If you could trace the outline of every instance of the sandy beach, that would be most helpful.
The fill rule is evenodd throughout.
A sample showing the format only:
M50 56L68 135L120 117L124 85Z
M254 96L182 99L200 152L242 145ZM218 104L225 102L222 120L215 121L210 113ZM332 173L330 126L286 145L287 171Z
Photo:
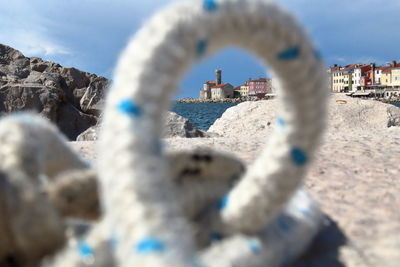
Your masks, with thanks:
M390 105L371 100L352 99L343 95L334 95L330 101L329 116L329 125L322 142L307 173L305 183L306 187L318 201L328 218L326 227L318 237L310 250L295 266L397 266L400 261L400 148L400 126L387 127L390 117L387 111ZM277 105L276 100L254 102L246 102L227 110L223 115L209 130L218 133L221 137L205 138L170 138L164 139L166 151L173 151L198 147L207 147L232 153L249 165L261 151L272 129ZM92 161L96 161L95 142L72 142L73 146L85 157ZM248 114L248 119L237 119L244 114Z

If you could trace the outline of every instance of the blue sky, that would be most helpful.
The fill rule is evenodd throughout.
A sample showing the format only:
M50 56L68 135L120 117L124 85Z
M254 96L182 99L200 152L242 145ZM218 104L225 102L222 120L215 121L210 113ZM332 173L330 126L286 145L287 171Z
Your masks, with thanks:
M117 57L129 39L157 9L176 0L19 0L0 0L0 43L6 44L20 50L27 56L36 56L55 61L65 66L71 66L111 78ZM400 60L400 35L398 31L398 18L400 10L400 0L276 0L295 14L311 36L313 41L320 51L328 65L339 64L375 62L379 64L385 64L393 59ZM250 77L256 78L266 76L264 68L254 57L243 50L228 48L194 65L182 81L176 98L189 97L198 97L198 91L203 81L214 79L214 70L220 67L223 71L223 81L237 86Z

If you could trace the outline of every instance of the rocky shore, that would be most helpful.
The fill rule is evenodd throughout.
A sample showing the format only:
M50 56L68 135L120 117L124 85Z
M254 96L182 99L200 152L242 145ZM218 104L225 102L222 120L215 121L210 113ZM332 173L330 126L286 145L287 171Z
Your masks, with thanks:
M181 99L175 102L178 103L240 103L248 101L254 101L267 100L268 98L261 99L256 97L243 97L239 98L234 98L214 99L203 99L187 98Z
M19 111L29 111L38 112L56 124L63 133L71 140L75 140L77 136L91 126L96 124L104 102L104 98L109 82L106 78L72 68L64 67L54 62L44 60L34 57L26 57L19 51L5 45L0 44L0 115L7 113Z
M322 143L309 169L306 179L305 186L320 203L328 218L324 229L316 239L311 249L294 266L383 266L396 267L400 261L400 214L397 209L400 205L400 164L400 108L377 101L356 99L335 93L331 98L329 105L328 126ZM277 104L277 99L268 101L246 102L230 108L208 129L219 137L205 138L185 138L177 137L164 139L166 150L171 151L203 147L225 151L234 154L249 165L261 151L274 125ZM75 142L71 144L89 160L96 161L97 156L94 149L95 142Z

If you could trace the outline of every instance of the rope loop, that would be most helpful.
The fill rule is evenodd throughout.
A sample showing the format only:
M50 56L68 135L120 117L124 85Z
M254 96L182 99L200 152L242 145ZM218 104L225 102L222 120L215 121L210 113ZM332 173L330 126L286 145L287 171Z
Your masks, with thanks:
M173 4L153 17L133 38L121 55L115 72L114 83L108 97L100 143L100 179L108 231L112 231L120 237L130 236L119 243L116 254L118 262L141 262L141 266L156 264L160 266L175 265L189 266L196 252L193 229L181 213L176 195L177 191L168 174L165 156L156 149L160 136L162 114L167 108L172 94L183 74L193 62L230 45L236 45L255 54L271 69L280 86L279 91L282 107L279 114L280 125L271 136L265 150L224 198L223 204L214 218L221 232L212 236L229 236L237 234L253 235L261 230L279 214L299 187L324 127L325 104L328 90L324 64L292 16L272 2L260 0L205 0ZM145 247L145 258L141 249L132 254L132 243L137 247ZM154 257L148 255L149 249ZM129 107L121 109L121 105Z
M119 267L132 266L219 266L279 266L294 260L309 244L320 228L323 216L317 204L302 188L303 177L320 139L324 126L328 90L325 67L318 54L292 16L275 4L266 0L196 0L176 3L159 12L135 35L121 55L107 100L99 141L99 164L92 168L74 152L56 129L44 120L34 116L13 116L0 120L0 235L0 266L32 265L64 267L77 266ZM160 138L163 115L169 105L169 100L182 76L191 64L230 45L235 45L255 54L270 68L279 87L280 108L275 129L262 153L246 170L244 164L234 157L212 150L181 151L174 154L163 153ZM91 221L70 221L69 216Z

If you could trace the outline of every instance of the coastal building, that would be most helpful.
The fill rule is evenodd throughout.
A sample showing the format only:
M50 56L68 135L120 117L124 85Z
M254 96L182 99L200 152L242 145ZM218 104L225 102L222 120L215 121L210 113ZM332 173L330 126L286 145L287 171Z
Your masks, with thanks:
M272 84L271 79L264 78L260 78L255 80L249 79L247 83L246 83L248 87L248 96L256 96L260 98L264 97L266 94L271 93L272 93Z
M249 89L248 83L247 82L243 84L238 86L233 89L234 93L234 96L235 98L240 97L248 97Z
M391 73L392 67L390 66L386 67L383 67L382 71L381 80L381 85L385 87L391 87L392 80L391 77Z
M247 82L246 83L240 86L240 96L243 97L248 97L249 95L249 86Z
M208 81L204 83L202 88L200 91L200 97L199 95L200 100L212 99L216 99L233 98L234 96L233 87L231 84L227 83L222 83L222 71L218 69L215 72L215 81Z
M331 68L331 72L332 80L331 78L332 85L331 87L333 92L341 92L344 86L343 81L344 81L343 77L343 73L341 72L342 68L342 67L336 64Z
M400 67L396 67L391 69L391 87L394 88L400 88Z
M327 70L330 75L329 80L330 81L329 85L332 92L350 92L354 93L359 90L365 91L366 90L373 91L375 95L383 95L384 91L393 88L400 88L400 64L395 61L393 61L386 66L377 66L373 63L363 65L357 64L352 64L344 66L335 65ZM397 92L388 92L389 95L396 95Z
M240 98L241 96L241 89L240 87L242 86L238 86L234 88L233 91L233 97L236 98Z
M352 91L360 90L361 88L361 84L362 70L359 66L355 68L352 74Z
M343 91L345 92L349 92L353 91L353 79L352 81L354 69L358 67L359 66L355 64L351 64L346 66L345 66L343 70L342 69L344 81L343 79L344 86Z
M206 81L208 82L203 83L203 87L200 91L200 100L211 99L211 87L216 85L215 82L211 81Z
M202 100L215 100L229 98L237 98L256 97L260 98L267 97L271 97L275 96L274 91L272 79L268 78L250 79L243 84L234 88L230 83L222 83L222 71L218 69L215 72L215 81L210 81L204 82L202 87L199 93L199 99Z
M211 99L216 99L233 98L234 94L233 91L233 87L231 84L227 83L222 83L224 84L218 84L211 87Z
M332 78L332 88L333 92L344 92L346 84L345 85L345 76L347 76L349 75L344 72L345 67L337 66L339 65L334 65L332 69L331 68ZM348 78L346 79L347 81L348 79Z
M384 67L376 67L374 75L375 85L381 85L381 81L382 73Z
M368 65L364 65L364 70L363 75L361 81L361 87L362 89L366 89L368 87L373 87L371 86L375 85L375 71L376 67L374 63L372 63Z

